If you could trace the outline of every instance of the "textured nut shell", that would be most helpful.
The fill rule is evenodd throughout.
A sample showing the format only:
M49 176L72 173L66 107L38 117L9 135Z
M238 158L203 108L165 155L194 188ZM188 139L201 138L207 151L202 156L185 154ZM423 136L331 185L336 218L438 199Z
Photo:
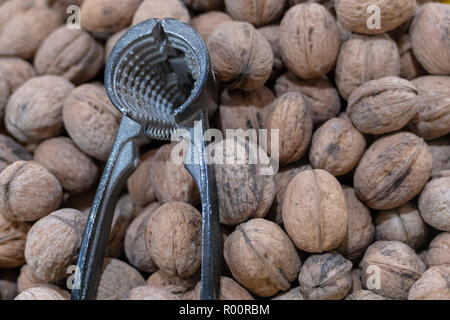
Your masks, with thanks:
M352 263L340 255L336 254L324 254L322 255L313 255L308 258L303 265L299 275L299 281L302 294L306 300L339 300L344 298L350 290L352 282L351 272L352 268Z
M87 218L87 215L75 209L60 209L47 216L35 223L28 233L25 251L25 259L30 268L32 273L39 279L51 282L59 280L67 277L67 268L76 263Z
M431 74L446 75L450 75L450 44L449 39L450 17L450 6L447 4L429 3L422 6L420 10L414 19L410 28L411 41L413 53L422 66Z
M62 24L62 20L59 14L55 11L45 8L33 8L32 5L15 12L11 12L8 7L15 4L7 3L0 7L0 24L2 27L0 30L0 55L6 55L17 56L26 59L31 59L42 42L50 33ZM12 2L19 2L17 1L9 1Z
M400 132L383 137L375 141L366 151L358 165L354 177L354 186L356 190L358 198L371 208L381 210L388 210L402 205L414 198L422 189L430 176L432 163L431 155L424 141L413 134Z
M255 90L263 86L268 79L271 73L273 65L273 54L269 42L250 24L246 22L229 21L221 24L213 30L207 41L212 67L214 72L218 80L227 83L228 87L235 89L240 89L248 91Z
M288 10L281 21L280 30L280 41L282 57L287 68L298 76L305 79L312 79L321 77L328 72L334 67L338 53L340 44L339 32L335 21L332 15L322 6L315 3L303 3L295 6Z
M107 95L104 87L94 84L85 84L74 89L64 102L63 113L63 119L65 127L69 135L81 150L99 160L106 161L112 148L118 129L121 116L120 114L111 103Z
M427 254L426 255L427 263L429 267L444 265L450 265L450 232L442 232L437 236L433 239L428 248Z
M16 161L5 169L0 174L0 213L4 215L7 219L14 221L35 221L47 215L58 208L62 200L62 189L58 180L43 166L33 161Z
M450 176L446 176L448 177L436 178L427 183L419 198L419 207L420 213L425 222L435 228L442 231L450 231Z
M268 109L272 110L267 119L266 127L268 134L268 143L267 141L268 152L271 156L278 160L281 165L289 164L298 160L303 156L311 140L313 125L313 120L309 104L302 94L297 92L288 92L277 98ZM274 144L277 149L275 154L273 151L272 130L278 130L279 145Z
M22 143L38 142L57 135L63 132L62 111L63 103L66 98L75 87L65 78L58 76L47 75L33 78L29 80L13 93L7 105L5 115L6 130Z
M231 271L235 279L251 292L262 297L269 297L281 290L286 290L290 288L290 284L297 276L299 272L301 263L294 246L289 238L283 230L275 223L259 218L251 220L236 227L235 231L225 240L224 249L224 254L225 260Z
M381 134L396 131L402 128L416 115L418 102L418 92L415 86L409 81L395 77L386 77L367 82L355 90L351 95L348 102L347 113L352 122L359 131L369 134Z
M261 0L257 1L237 0L224 0L225 4L226 10L233 18L235 20L246 21L256 26L264 25L269 23L281 16L283 12L285 6L286 0Z
M266 159L265 151L258 146L239 137L234 137L223 140L217 143L214 149L216 155L223 154L223 162L216 162L215 166L220 222L227 225L235 225L246 221L252 218L261 218L265 216L269 209L275 196L275 184L273 176L264 174L264 171L268 169L262 160L262 158ZM235 146L235 152L231 152L225 147L231 145ZM250 158L256 159L255 155L259 156L255 165L250 163Z
M105 51L104 49L105 54L104 61L107 62L110 54L113 48L118 41L128 30L129 29L124 29L114 34L110 37L108 39L105 45Z
M341 104L339 95L337 91L329 81L323 78L308 80L304 80L300 79L290 72L288 72L277 78L274 88L277 96L280 96L288 92L298 92L303 94L305 99L307 100L312 114L314 126L318 126L330 119L337 116L341 109Z
M180 300L175 295L171 293L164 289L152 286L147 285L141 286L133 288L127 295L127 300Z
M341 96L346 100L348 100L352 92L366 82L388 76L399 76L400 72L400 57L396 43L387 35L369 36L357 35L355 34L342 44L337 61L335 73L335 80Z
M191 7L195 10L204 11L208 11L212 10L221 9L224 7L224 1L222 0L183 0L187 5Z
M342 243L337 249L338 252L348 259L353 261L362 256L368 247L373 242L375 229L372 220L370 210L362 203L359 200L356 196L354 189L343 185L343 192L345 199L347 211L347 233Z
M69 296L67 295L62 295L61 290L57 290L50 287L44 286L40 286L38 287L33 287L25 290L18 295L14 300L69 300Z
M441 139L431 141L428 143L429 149L432 155L432 173L431 173L433 177L437 175L441 172L446 170L450 170L450 135L449 137L445 137Z
M375 293L388 298L397 299L406 299L411 286L418 280L426 269L425 265L417 254L408 246L402 242L394 241L377 241L368 248L360 264L362 272L362 282L364 287ZM375 266L379 270L380 280L380 289L368 288L368 286L371 282L369 278L374 272L373 267Z
M155 149L150 151L145 155L148 157L144 158L132 175L128 178L127 183L127 188L131 198L134 203L140 206L144 206L156 200L155 192L151 182L151 176L152 172L151 169L153 157L157 150Z
M160 147L152 159L149 164L150 177L155 196L160 202L164 203L172 201L180 201L195 205L200 202L198 189L193 178L184 166L183 162L175 162L172 155L179 149L185 156L187 149L187 144L185 140L184 142L167 144Z
M418 135L426 139L436 139L450 133L450 76L425 76L413 80L412 83L417 87L419 92L417 113L416 115L409 124L409 128Z
M95 39L86 32L82 30L72 30L67 28L67 26L62 26L56 30L46 38L35 55L34 64L38 74L50 74L62 76L76 84L84 83L95 77L103 66L103 59L104 53L103 46L96 42Z
M35 76L36 73L33 67L29 62L17 57L0 57L0 70L3 74L5 78L9 83L11 93L15 91L19 87L29 79Z
M404 33L397 42L398 47L400 55L400 77L404 78L408 80L411 80L424 75L427 73L417 60L414 55L412 49L410 37L408 33Z
M80 151L73 141L69 138L65 137L57 137L45 141L39 145L34 154L35 161L41 164L59 180L64 189L71 193L80 193L86 191L93 185L97 178L98 169L96 165L90 158Z
M274 220L277 224L281 225L283 223L282 218L282 213L283 203L285 195L286 190L289 183L299 172L310 169L312 168L308 165L304 165L299 167L293 166L295 167L287 167L276 173L275 177L276 195L270 210L271 214L274 216Z
M163 272L170 276L177 276L185 278L192 276L200 266L201 260L201 214L193 207L188 204L180 202L169 202L161 206L153 212L148 222L145 234L148 252L155 263Z
M97 35L107 35L118 31L129 25L131 22L134 14L141 2L141 0L123 0L119 1L97 0L84 0L81 9L81 17L80 17L82 28Z
M225 135L226 133L226 129L242 129L244 130L253 129L257 130L265 128L266 124L266 119L270 112L269 106L275 99L273 92L267 87L264 86L254 91L247 91L226 89L222 92L220 100L219 116L220 118L220 128Z
M285 68L284 64L281 58L281 48L279 40L280 36L280 27L277 23L273 25L266 26L257 29L260 33L269 43L271 47L274 58L273 63L273 68L272 72L271 79L279 75L281 71Z
M255 300L248 291L241 286L233 279L228 277L222 276L220 279L220 289L219 300ZM191 296L193 300L200 300L201 286L201 281L196 286L194 291Z
M116 259L106 258L104 262L96 297L96 300L118 300L125 299L128 293L134 288L145 285L145 281L138 271L123 261Z
M416 206L412 203L408 203L393 210L379 212L376 214L374 222L376 227L375 234L375 240L385 240L387 241L394 240L403 242L414 249L420 248L426 240L427 232L427 227L422 219Z
M301 292L300 286L293 288L286 292L281 293L275 296L272 300L305 300Z
M364 34L381 34L392 30L401 25L412 17L416 8L415 0L374 0L370 1L350 0L337 0L335 3L335 7L338 19L339 19L345 28L351 31ZM380 28L369 28L368 26L371 21L374 10L369 10L369 7L375 5L380 9L375 13L379 12L380 18Z
M110 257L117 258L122 255L124 247L124 241L127 229L131 222L134 216L135 207L131 200L130 196L127 194L125 194L118 199L114 213L109 239L106 256Z
M286 190L283 205L282 216L285 229L297 248L312 253L319 253L337 248L345 238L347 229L347 210L344 195L341 187L336 178L326 171L319 169L314 170L306 170L299 173L290 182Z
M198 273L194 274L193 276L189 278L171 277L165 274L162 270L158 270L151 275L146 281L147 285L148 285L164 289L174 294L184 294L194 289L200 278L200 274Z
M20 268L20 273L17 279L17 288L19 293L33 287L44 286L48 285L48 282L41 280L35 276L32 272L30 267L26 264L25 264Z
M422 276L411 288L408 296L408 300L450 300L450 291L449 287L450 279L450 266L441 266L437 267L433 267L424 272Z
M312 166L317 169L323 169L336 176L340 176L349 172L355 168L363 154L366 148L366 142L364 137L359 131L355 129L350 121L338 118L334 118L329 120L316 130L313 136L309 155L309 159Z
M192 20L191 25L202 37L205 42L207 42L209 36L215 28L224 22L230 21L233 19L229 15L224 12L218 11L211 11L195 16Z
M0 134L0 172L4 170L8 166L16 161L23 160L32 160L32 155L21 145L8 136Z
M7 220L3 215L0 215L0 268L12 268L21 266L25 262L24 253L25 245L26 241L26 237L29 230L29 226L22 222L15 222Z
M141 2L133 17L132 25L135 25L148 19L155 18L161 19L166 17L180 20L186 23L190 23L191 18L189 12L184 3L179 0L145 0Z
M368 290L359 290L349 295L344 299L346 300L388 300L382 296L376 294Z
M145 238L145 230L149 219L152 214L160 205L157 201L147 206L130 224L126 232L124 243L124 249L126 257L133 267L137 268L138 270L151 273L156 271L157 267L149 255Z

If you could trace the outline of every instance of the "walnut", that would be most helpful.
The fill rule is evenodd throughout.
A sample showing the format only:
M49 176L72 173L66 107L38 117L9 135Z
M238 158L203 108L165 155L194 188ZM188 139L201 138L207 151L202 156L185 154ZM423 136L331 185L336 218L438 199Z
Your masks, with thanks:
M67 28L67 26L62 26L49 35L44 41L38 50L35 57L34 62L35 67L38 74L50 74L62 76L76 84L84 83L95 77L103 66L104 48L95 39L86 32L82 30L72 30Z
M280 41L282 58L287 68L298 76L305 79L311 79L318 78L329 72L335 65L340 45L340 41L339 32L335 21L332 15L322 6L317 3L307 3L296 5L288 10L281 21L280 30Z
M352 187L343 186L343 192L345 199L347 211L347 233L342 243L337 249L338 252L348 259L353 261L361 257L364 253L369 245L373 243L375 229L372 220L370 211L356 196L355 191Z
M34 224L28 233L25 250L25 259L30 268L32 273L39 279L51 282L68 277L68 267L76 263L81 242L84 230L87 220L87 215L75 209L60 209L43 218Z
M427 183L419 198L419 210L422 217L426 223L439 230L444 231L450 231L450 205L449 201L450 193L450 176L445 176L447 177L435 178Z
M395 209L387 211L382 211L377 213L374 220L376 229L375 234L375 240L397 240L405 243L414 249L418 249L423 245L427 238L427 227L422 219L416 206L412 203L408 203Z
M139 165L132 175L128 178L127 183L127 188L133 202L140 206L144 206L152 202L156 201L156 197L154 189L151 183L151 169L153 158L158 149L153 149L148 152L143 156Z
M431 173L433 177L439 174L440 171L450 170L450 137L446 137L439 139L428 142L429 149L432 155L432 173Z
M306 260L300 272L299 277L301 292L306 300L340 300L344 298L350 290L352 282L351 271L352 267L352 263L340 255L327 253L328 254L316 255L312 255Z
M95 163L79 149L71 139L66 137L58 137L46 140L38 146L35 152L35 161L42 165L60 181L62 187L70 193L81 193L89 189L95 182L97 178L98 169Z
M450 132L450 76L424 76L413 80L412 82L418 89L418 102L417 113L409 124L409 128L415 133L425 139L435 139L444 136Z
M252 218L263 218L269 210L275 196L275 184L273 175L266 175L263 170L267 170L266 164L263 160L267 157L261 147L240 137L228 138L215 144L214 148L217 160L219 155L223 157L221 161L215 162L215 170L217 186L220 222L227 225L236 225ZM233 150L226 146L234 145ZM251 162L252 158L257 161Z
M281 293L272 298L272 300L305 300L301 292L300 286L293 288L288 291L284 292Z
M0 172L4 170L8 166L16 161L23 160L32 160L32 155L21 145L8 136L0 134Z
M12 221L35 221L47 215L58 208L62 200L62 188L57 178L41 165L33 161L16 161L1 172L0 177L0 212L4 217Z
M351 122L344 119L334 118L327 121L314 132L309 155L310 162L313 168L325 170L336 176L345 175L355 168L363 154L366 147L366 142L364 136L357 130L353 126Z
M248 291L241 286L233 279L228 277L222 276L220 279L220 289L219 300L255 300ZM191 296L192 300L200 300L201 280L196 286Z
M195 10L204 11L223 9L224 5L224 1L222 0L183 0L187 5L191 7Z
M355 90L351 95L348 102L347 113L352 122L359 131L369 134L381 134L396 131L402 128L416 115L418 102L417 89L411 82L397 77L386 77L367 82Z
M260 33L269 43L271 47L274 58L273 62L273 66L272 73L270 79L275 79L285 68L284 64L281 57L281 48L279 40L280 36L280 27L277 23L273 25L269 25L257 29Z
M141 271L152 273L156 271L157 267L149 255L145 238L145 231L149 219L153 213L161 205L157 201L147 206L130 224L126 232L124 246L125 255L132 266Z
M141 2L141 0L123 0L119 1L99 0L84 0L81 6L81 15L80 19L82 28L100 37L112 34L130 25L134 14Z
M226 89L221 93L219 112L219 124L222 131L225 135L227 129L242 129L244 130L253 129L257 130L265 128L266 124L266 119L269 114L269 104L275 100L275 97L271 90L267 87L264 86L254 91L247 91Z
M113 48L118 41L128 30L129 29L125 29L120 31L119 31L108 38L108 39L105 45L105 48L104 53L105 51L104 61L107 62L110 54Z
M165 274L161 269L155 272L147 279L146 284L152 286L164 289L171 293L179 296L185 294L191 293L191 292L196 286L200 279L200 272L195 273L194 275L188 278L182 278L175 276L169 276Z
M208 39L213 30L223 22L232 21L232 19L229 15L224 12L220 11L209 11L196 16L192 20L191 25L202 37L206 43Z
M442 232L437 236L433 239L429 245L426 255L427 263L429 267L444 265L450 265L450 232Z
M47 75L45 76L35 77L30 79L12 94L6 108L5 115L5 122L7 130L17 139L23 143L39 142L48 138L58 135L63 132L62 111L63 102L69 94L74 88L73 84L64 78L59 76Z
M415 0L382 0L370 1L348 0L337 0L335 6L337 17L345 28L351 31L364 34L381 34L394 29L410 19L413 15L415 10L416 4ZM376 25L377 20L373 21L373 14L379 14L379 25ZM377 6L377 10L372 9L373 4ZM375 25L371 24L375 21Z
M360 264L362 271L362 281L364 288L384 297L394 299L406 299L411 286L421 277L426 268L419 256L410 247L403 243L398 241L377 241L368 248Z
M400 55L396 44L388 35L366 36L354 34L346 41L342 44L337 61L335 73L335 81L341 95L347 101L353 91L368 81L390 76L400 76Z
M134 288L145 285L145 281L138 271L123 261L116 259L106 258L104 262L96 297L96 300L118 300L125 299L129 292Z
M411 288L408 296L408 300L450 300L450 292L448 284L450 281L450 266L437 266L429 269L423 273L421 277Z
M404 78L408 80L411 80L424 75L427 73L420 64L415 57L412 51L411 41L408 33L404 33L397 42L398 47L400 56L400 77Z
M104 87L96 84L84 84L74 89L64 102L63 113L63 117L64 125L69 135L78 147L87 154L99 160L106 161L112 148L119 126L121 115L111 103Z
M285 229L296 246L298 248L304 251L314 253L319 253L337 248L345 238L347 229L347 210L344 195L341 187L336 178L326 171L319 169L314 170L306 170L299 173L291 180L286 190L284 198L282 216Z
M2 26L0 30L0 55L6 55L17 56L26 59L31 59L42 42L50 33L62 24L61 16L55 11L45 7L34 6L33 1L25 0L27 1L9 1L0 6L0 25Z
M232 273L234 278L252 293L262 297L269 297L281 290L286 290L290 288L290 282L294 281L300 270L301 263L294 246L289 238L286 234L277 224L263 219L257 218L237 226L234 232L229 235L224 244L224 255L226 262Z
M345 300L388 300L382 296L376 294L371 291L367 290L359 290L355 292L354 292L346 297Z
M410 28L411 43L413 52L415 56L422 66L431 74L446 75L450 75L450 53L448 41L449 37L448 31L450 27L450 8L448 4L430 3L423 5L414 19Z
M298 92L303 94L305 99L307 100L312 114L314 127L317 127L328 120L338 115L341 109L341 104L339 94L330 81L324 78L321 78L309 80L304 80L297 77L292 72L288 72L278 77L274 87L277 97L289 92Z
M252 1L242 0L224 0L225 4L226 10L233 18L234 20L245 21L249 22L255 26L265 25L275 20L281 16L283 12L286 2L286 0L259 0L257 3Z
M273 65L273 54L269 42L250 24L246 22L229 21L221 24L213 30L208 39L208 46L213 70L218 80L225 82L231 89L240 89L248 91L255 90L263 86L268 79L271 73Z
M160 269L169 276L177 276L185 278L192 276L200 266L201 260L201 214L193 207L188 204L180 202L169 202L162 205L152 213L148 222L145 233L145 237L147 242L147 249L151 258L158 267Z
M145 286L141 286L133 288L127 295L127 300L178 300L178 297L164 289L152 286L146 285Z
M25 262L24 253L25 245L26 241L26 237L30 227L26 223L14 221L7 220L4 216L0 214L0 268L12 268L21 266Z
M268 131L268 153L277 159L282 166L296 161L300 159L306 151L311 139L313 127L313 121L312 116L308 102L301 93L295 92L288 92L277 98L269 108L271 112L267 119L266 127ZM278 149L276 154L273 153L272 146L272 138L273 130L278 130L278 145L274 145Z
M36 287L29 288L25 290L17 296L14 300L69 300L70 298L68 292L63 293L55 288L50 287L46 286L40 286Z
M141 3L136 11L135 11L132 22L132 25L135 25L148 19L155 18L162 19L166 17L180 20L186 23L190 23L191 18L188 10L182 1L178 0L145 0L141 2Z
M399 132L381 138L377 140L367 149L355 171L354 180L354 186L356 190L358 198L371 208L381 210L393 209L406 203L416 196L422 189L430 177L432 162L431 155L425 142L413 134L404 132Z
M124 247L124 241L127 229L134 217L134 206L129 195L125 194L118 199L114 213L110 232L109 236L109 240L107 249L106 256L116 258L122 255Z
M30 266L26 264L25 264L20 268L20 273L17 280L17 288L19 293L33 287L43 286L47 286L49 283L36 277L31 270Z
M0 71L9 84L10 92L12 93L23 84L28 80L37 75L33 67L29 62L17 57L0 57Z
M195 205L199 203L200 199L199 192L194 180L183 164L174 160L172 154L178 150L182 150L180 156L184 157L187 147L186 141L162 145L151 159L149 164L149 169L151 182L156 198L163 203L173 201L180 201Z

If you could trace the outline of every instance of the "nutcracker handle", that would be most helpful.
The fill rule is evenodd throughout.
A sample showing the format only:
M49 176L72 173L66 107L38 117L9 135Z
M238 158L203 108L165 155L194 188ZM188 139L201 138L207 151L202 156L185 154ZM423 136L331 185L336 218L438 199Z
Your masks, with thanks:
M127 179L137 166L139 159L139 146L148 140L143 133L143 127L126 116L123 116L121 122L118 133L98 187L90 212L82 241L78 260L74 286L71 293L71 300L91 300L95 299L103 265L116 203L122 189Z

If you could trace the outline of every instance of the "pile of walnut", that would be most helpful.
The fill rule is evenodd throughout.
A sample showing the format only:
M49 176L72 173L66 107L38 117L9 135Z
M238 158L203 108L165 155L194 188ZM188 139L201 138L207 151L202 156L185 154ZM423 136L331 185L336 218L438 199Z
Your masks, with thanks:
M223 249L220 299L450 299L450 6L436 1L394 0L359 1L243 0L0 0L0 115L2 119L0 147L0 299L68 299L84 227L95 190L118 129L120 116L108 99L102 80L104 66L110 50L127 28L149 18L174 17L192 25L206 41L219 89L221 106L210 122L225 133L226 129L279 129L279 172L275 175L263 175L264 164L216 165ZM184 167L169 160L174 144L151 143L142 153L141 164L129 180L116 209L97 299L200 299L201 229L200 197L193 180ZM65 25L67 5L81 5L81 30L71 30ZM235 138L239 151L256 152L259 147L244 139ZM379 27L366 23L375 17L366 10L371 3L380 6ZM269 147L261 152L276 155Z

